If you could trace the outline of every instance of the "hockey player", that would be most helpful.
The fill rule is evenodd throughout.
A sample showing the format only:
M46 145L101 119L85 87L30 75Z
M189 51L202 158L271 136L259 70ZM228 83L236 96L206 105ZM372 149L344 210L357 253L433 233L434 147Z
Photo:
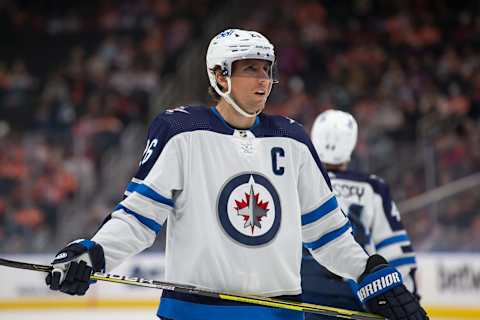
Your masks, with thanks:
M313 125L311 135L312 141L321 160L328 172L332 187L341 208L348 216L352 224L355 238L370 255L377 253L386 258L391 266L396 267L402 274L404 284L413 294L417 295L415 282L416 260L409 238L401 222L399 211L390 196L389 188L384 181L376 176L364 174L348 170L348 165L357 141L358 124L352 115L343 111L329 110L319 114ZM355 310L362 310L348 283L324 268L314 261L308 253L304 255L302 263L302 286L304 299L309 302L323 304ZM307 315L307 319L316 317Z
M194 285L203 289L274 297L297 296L301 294L300 271L303 244L309 248L315 259L340 276L358 280L359 296L375 312L384 313L394 320L396 312L391 303L398 303L409 308L410 319L424 319L426 314L403 284L397 270L387 265L384 259L378 255L369 257L353 239L348 219L343 215L331 190L328 177L309 138L300 125L287 118L261 114L274 83L273 70L275 56L272 44L258 32L230 29L215 36L208 47L206 61L209 80L218 100L214 108L182 107L166 111L155 118L149 128L146 146L138 171L127 187L124 200L119 203L92 239L75 241L60 251L52 262L54 269L46 280L51 289L74 295L83 295L89 286L88 277L91 271L112 270L124 260L150 246L167 218L165 281ZM164 290L157 314L161 319L304 319L300 312L218 300ZM376 290L365 290L377 282Z

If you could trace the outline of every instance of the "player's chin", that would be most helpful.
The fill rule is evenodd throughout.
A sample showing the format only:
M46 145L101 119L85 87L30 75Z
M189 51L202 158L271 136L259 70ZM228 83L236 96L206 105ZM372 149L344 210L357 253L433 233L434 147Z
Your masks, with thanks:
M251 113L253 113L263 111L263 110L265 107L266 103L266 99L257 99L248 105L250 106L249 109Z
M262 104L257 104L253 106L250 108L249 109L250 111L249 112L253 114L253 113L257 113L257 114L261 113L264 109L265 108L265 104L264 103Z
M255 95L256 96L251 96L246 99L242 100L244 101L240 101L239 105L247 112L251 114L258 113L260 113L264 109L266 104L266 100L264 97Z

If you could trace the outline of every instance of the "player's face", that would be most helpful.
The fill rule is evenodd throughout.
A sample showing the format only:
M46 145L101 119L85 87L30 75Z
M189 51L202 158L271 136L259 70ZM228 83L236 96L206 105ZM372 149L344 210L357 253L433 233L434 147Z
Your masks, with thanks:
M270 71L271 65L268 61L256 59L246 59L244 60L239 60L234 62L232 68L233 68L231 77L232 89L231 93L235 101L247 112L252 113L263 110L268 97L271 91L272 85L272 81L270 78Z

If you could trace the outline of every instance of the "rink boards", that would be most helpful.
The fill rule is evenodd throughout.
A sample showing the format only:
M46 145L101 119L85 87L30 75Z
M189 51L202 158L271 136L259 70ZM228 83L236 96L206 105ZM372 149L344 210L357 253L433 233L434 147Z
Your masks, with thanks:
M85 297L72 297L50 291L44 284L44 274L37 272L0 267L0 310L28 309L75 308L151 308L157 305L161 290L141 288L109 283L98 283L93 285ZM426 306L430 315L442 317L480 319L480 254L422 254L417 257L419 266L418 277L419 291L422 297L422 304ZM143 254L129 260L113 271L117 274L142 277L146 279L163 280L164 271L164 257L160 254ZM10 255L1 257L35 263L48 264L52 255Z

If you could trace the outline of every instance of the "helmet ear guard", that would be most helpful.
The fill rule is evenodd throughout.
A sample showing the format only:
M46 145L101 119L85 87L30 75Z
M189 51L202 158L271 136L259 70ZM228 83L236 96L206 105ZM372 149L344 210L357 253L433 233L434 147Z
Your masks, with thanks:
M234 100L231 95L231 85L232 63L238 60L249 59L260 59L270 61L272 67L270 73L271 80L273 76L273 67L275 60L274 48L267 38L257 32L237 29L227 29L214 37L211 41L207 50L206 60L207 72L210 84L217 93L219 95L239 113L246 117L256 117L262 110L252 113L247 112L240 107ZM218 65L221 69L222 74L226 77L228 87L225 92L220 89L216 80L215 70Z
M346 112L335 110L328 110L318 115L313 124L311 135L312 141L319 156L321 161L328 164L338 165L344 163L349 162L357 141L358 129L358 124L352 115Z

